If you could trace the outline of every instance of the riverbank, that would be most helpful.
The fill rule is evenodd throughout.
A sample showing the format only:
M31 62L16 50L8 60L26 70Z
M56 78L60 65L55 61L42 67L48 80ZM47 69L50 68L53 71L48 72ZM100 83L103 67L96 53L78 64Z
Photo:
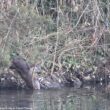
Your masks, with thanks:
M85 84L109 83L110 77L110 24L109 1L102 0L98 1L80 0L64 0L56 1L44 0L42 3L42 0L27 0L21 1L17 0L5 0L5 2L0 2L1 7L0 22L0 72L0 82L1 88L14 88L12 87L19 88L42 89L57 88L61 88L67 86L75 87L79 87ZM15 55L23 56L20 60L12 60ZM3 71L1 70L3 67Z
M66 70L64 67L61 69L53 72L53 74L50 74L49 70L47 71L40 65L35 65L31 67L29 63L23 58L19 56L18 56L14 58L13 59L11 63L11 64L8 69L0 74L0 89L51 89L67 87L72 87L79 88L85 84L95 85L100 84L102 85L105 84L109 83L110 79L109 65L109 60L105 60L108 61L98 65L96 70L90 69L86 70L80 69L82 68L76 69L74 69L70 68L70 70Z

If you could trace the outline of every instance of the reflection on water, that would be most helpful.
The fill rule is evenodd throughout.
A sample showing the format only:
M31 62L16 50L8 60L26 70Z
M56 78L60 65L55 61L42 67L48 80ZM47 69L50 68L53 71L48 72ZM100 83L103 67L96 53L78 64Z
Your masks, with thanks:
M30 90L24 91L0 91L0 110L4 109L17 110L53 110L110 110L110 101L109 94L104 92L103 90L97 90L94 88L87 87L85 88L79 89L67 88L60 90L50 90L32 91L28 91Z

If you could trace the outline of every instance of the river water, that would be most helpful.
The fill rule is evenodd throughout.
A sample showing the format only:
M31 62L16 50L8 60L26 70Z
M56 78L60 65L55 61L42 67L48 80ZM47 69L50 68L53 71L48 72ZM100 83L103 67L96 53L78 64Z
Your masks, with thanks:
M37 91L23 90L10 90L0 91L0 110L36 110L110 110L110 98L109 93L105 92L104 89L101 89L93 87L86 86L86 87L78 89L72 88L66 88L58 90L41 90Z

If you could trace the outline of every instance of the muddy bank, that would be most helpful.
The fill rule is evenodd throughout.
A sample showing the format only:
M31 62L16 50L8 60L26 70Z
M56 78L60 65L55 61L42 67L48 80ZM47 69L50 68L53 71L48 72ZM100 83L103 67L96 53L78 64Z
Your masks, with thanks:
M49 71L47 71L40 66L42 65L35 65L31 67L27 61L21 57L19 55L12 60L11 64L7 70L7 71L1 73L0 76L0 89L46 89L68 87L75 87L79 88L85 84L95 85L96 84L105 84L109 83L110 79L110 72L108 71L109 69L109 63L107 62L98 66L96 70L91 69L85 70L82 71L79 67L79 69L71 69L68 71L63 68L60 70L56 71L52 74L49 73Z

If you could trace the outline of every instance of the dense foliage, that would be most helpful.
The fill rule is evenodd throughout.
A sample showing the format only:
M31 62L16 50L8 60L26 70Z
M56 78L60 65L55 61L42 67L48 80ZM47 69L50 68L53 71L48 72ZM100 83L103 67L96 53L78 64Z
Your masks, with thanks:
M13 55L19 54L25 58L32 63L36 63L40 62L46 69L51 68L51 73L56 69L60 69L64 67L68 69L73 68L78 68L82 67L84 68L90 68L95 69L95 65L100 61L103 62L109 57L110 49L110 36L109 38L110 32L109 26L110 24L110 4L109 0L2 0L0 3L1 12L0 13L0 51L1 49L0 56L0 67L8 66L11 58L13 57Z

